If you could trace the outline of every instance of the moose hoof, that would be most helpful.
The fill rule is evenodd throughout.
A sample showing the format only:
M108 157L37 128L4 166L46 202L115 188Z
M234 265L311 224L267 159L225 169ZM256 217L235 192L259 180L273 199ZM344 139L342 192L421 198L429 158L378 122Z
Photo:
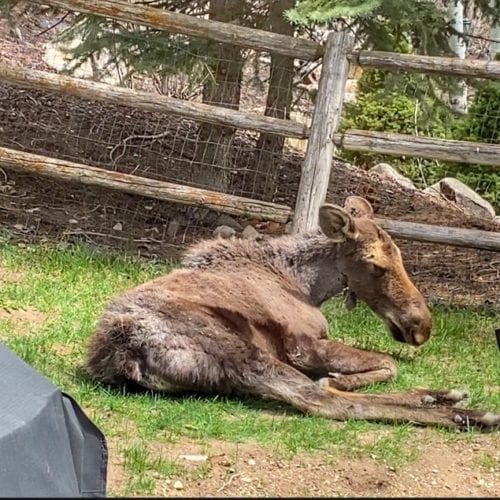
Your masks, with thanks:
M422 404L425 406L434 406L436 405L453 406L469 397L468 391L462 390L452 390L448 391L430 391L424 395L421 399Z
M334 389L342 391L348 391L352 390L352 386L349 382L349 376L342 375L341 373L329 372L327 377L322 378L318 380L320 387L326 390L330 389Z
M484 413L471 411L469 412L462 412L456 413L453 417L453 422L461 429L467 430L474 427L478 427L484 430L492 431L496 430L500 430L500 414L489 412Z

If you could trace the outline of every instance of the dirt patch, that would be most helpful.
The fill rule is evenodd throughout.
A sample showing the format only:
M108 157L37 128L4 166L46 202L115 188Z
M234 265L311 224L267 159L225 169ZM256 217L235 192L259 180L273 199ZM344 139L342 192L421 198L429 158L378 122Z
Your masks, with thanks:
M72 345L60 343L56 343L52 345L52 350L57 354L60 356L67 356L71 355L74 351L74 346Z
M23 281L25 278L25 274L22 272L16 271L12 271L0 266L0 283L14 283Z
M31 332L31 327L45 323L48 319L48 315L33 308L29 307L22 309L18 309L0 308L0 320L10 321L16 325L12 332L17 336L29 335Z
M251 443L230 443L213 440L203 443L185 439L175 443L154 443L150 448L151 456L175 461L186 470L180 476L164 477L154 471L151 476L156 480L154 494L165 496L380 496L388 497L405 496L439 497L470 496L494 497L500 495L500 437L479 435L467 440L461 438L456 442L447 442L432 431L416 429L414 439L407 445L417 452L417 460L396 470L386 464L368 457L356 458L323 453L302 454L289 458L278 451ZM113 494L123 494L130 478L125 468L116 442L112 440L110 444L109 487ZM196 455L207 458L205 460L193 459ZM175 483L181 481L182 487Z

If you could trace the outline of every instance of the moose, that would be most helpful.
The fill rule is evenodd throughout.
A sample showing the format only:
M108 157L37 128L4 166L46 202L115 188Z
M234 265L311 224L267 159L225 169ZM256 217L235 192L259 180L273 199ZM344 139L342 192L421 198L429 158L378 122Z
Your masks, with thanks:
M365 198L348 196L343 207L324 203L319 210L319 229L304 234L279 236L258 240L212 238L196 243L186 252L180 268L129 290L114 299L104 312L90 341L86 369L96 381L107 384L132 384L163 393L208 393L226 395L245 395L280 401L302 412L338 420L361 419L388 422L407 422L467 429L471 426L492 430L500 425L500 415L456 406L468 396L465 391L415 389L410 391L375 394L351 392L367 384L392 380L397 374L397 364L388 354L368 351L341 344L329 338L327 322L320 309L320 304L345 290L352 306L358 298L381 318L396 341L419 346L430 339L432 324L431 313L423 297L406 272L399 249L388 234L375 222L373 208Z

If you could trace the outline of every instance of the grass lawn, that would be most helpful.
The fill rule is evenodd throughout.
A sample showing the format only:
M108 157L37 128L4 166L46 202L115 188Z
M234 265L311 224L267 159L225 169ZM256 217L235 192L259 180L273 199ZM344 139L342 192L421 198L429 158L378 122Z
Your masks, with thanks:
M301 457L321 457L321 464L342 459L368 459L395 472L421 458L417 445L423 440L448 443L452 446L467 447L479 439L488 446L473 458L480 469L497 471L498 432L484 437L475 432L458 434L451 431L436 429L422 431L410 425L391 426L364 422L335 422L299 414L282 405L254 400L231 400L214 397L164 398L149 394L126 394L121 391L100 387L87 380L81 370L88 338L103 308L113 294L170 270L169 263L141 261L79 247L61 249L45 246L20 246L5 242L0 244L0 340L62 389L73 396L105 434L112 447L113 463L120 467L110 480L110 494L137 495L186 493L190 484L194 488L214 473L212 462L202 461L192 464L169 452L183 444L196 445L210 455L214 447L227 446L236 453L250 445L265 450L281 461L296 460ZM472 392L468 406L500 411L500 363L493 329L500 327L498 310L455 309L434 305L434 337L420 349L400 345L391 340L381 322L363 306L347 313L340 300L332 300L323 306L334 337L359 347L389 352L399 361L400 373L396 381L371 387L373 391L401 390L416 387L445 388L467 388ZM223 495L225 490L200 491L196 494Z

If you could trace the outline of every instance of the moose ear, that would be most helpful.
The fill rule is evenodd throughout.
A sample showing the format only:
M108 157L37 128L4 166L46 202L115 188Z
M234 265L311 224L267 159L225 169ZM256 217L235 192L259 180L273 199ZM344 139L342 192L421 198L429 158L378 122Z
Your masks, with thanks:
M360 218L360 217L373 218L374 214L373 208L369 202L365 199L361 197L357 196L350 196L345 199L344 206L345 210L353 217Z
M348 238L355 239L357 236L357 231L353 219L348 212L340 206L329 204L325 204L320 207L319 214L319 225L324 234L330 238L342 241Z

